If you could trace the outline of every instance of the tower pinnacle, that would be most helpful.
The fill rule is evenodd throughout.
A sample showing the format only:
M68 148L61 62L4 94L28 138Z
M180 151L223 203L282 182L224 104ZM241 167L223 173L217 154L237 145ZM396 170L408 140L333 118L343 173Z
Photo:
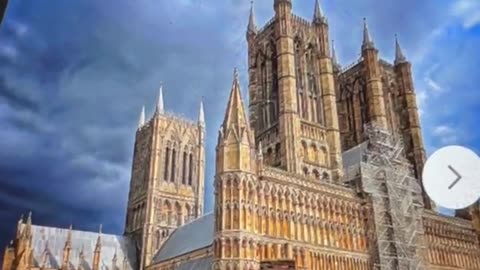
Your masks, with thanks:
M315 3L313 22L316 23L326 23L326 19L324 15L323 16L323 12L319 2L319 0L316 0Z
M138 128L141 128L145 123L145 106L142 106L142 108L140 116Z
M375 47L374 43L370 34L369 31L367 23L366 18L363 18L364 22L363 39L362 50L367 49L371 49Z
M164 112L164 108L163 93L163 84L162 82L159 89L158 102L157 100L156 113L159 114L160 114Z
M251 2L251 6L250 11L249 20L247 32L249 34L254 34L257 32L257 28L255 20L254 4L253 0Z
M234 78L230 95L225 116L224 120L223 125L224 130L228 130L231 128L242 128L249 127L246 116L242 98L241 99L241 94L239 76L238 70L236 67L234 70Z
M339 68L340 66L338 62L337 56L336 53L335 42L336 41L332 40L332 56L331 54L332 59L332 63L335 68Z
M198 122L201 126L205 126L205 118L204 113L203 98L200 103L199 115Z
M404 55L399 42L398 37L399 36L395 35L395 44L396 48L395 61L395 65L398 64L403 63L407 61L405 56Z

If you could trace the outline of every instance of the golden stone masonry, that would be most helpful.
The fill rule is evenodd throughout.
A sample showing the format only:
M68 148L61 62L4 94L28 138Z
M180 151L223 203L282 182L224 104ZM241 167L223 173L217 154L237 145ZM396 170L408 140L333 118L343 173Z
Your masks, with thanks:
M421 174L425 159L425 154L410 64L404 55L397 39L395 60L393 64L379 58L377 49L365 21L361 57L353 64L342 68L337 60L334 47L330 41L328 22L316 0L313 20L306 20L292 14L292 0L274 0L274 17L261 29L257 28L252 6L246 36L248 47L249 104L247 108L242 100L238 72L235 70L231 91L216 147L215 206L213 213L204 214L205 124L203 108L201 103L198 121L190 121L164 111L161 90L155 115L147 121L143 109L136 137L124 236L32 225L32 216L19 220L15 238L5 250L3 270L50 269L107 270L186 270L331 269L343 270L352 269L480 269L480 205L457 213L457 218L438 215L422 189Z

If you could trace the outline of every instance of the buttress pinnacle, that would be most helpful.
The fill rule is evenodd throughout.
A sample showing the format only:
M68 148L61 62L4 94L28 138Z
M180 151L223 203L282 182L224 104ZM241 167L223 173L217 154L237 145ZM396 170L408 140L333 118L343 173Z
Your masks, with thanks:
M255 34L257 32L257 28L255 20L254 3L255 2L251 1L251 5L249 19L248 27L247 29L247 33L251 34Z
M199 115L198 122L201 126L205 126L205 117L204 112L203 99L200 103Z
M323 13L321 6L319 2L319 0L316 0L315 3L313 22L316 23L320 22L325 23L326 23L326 19Z
M336 53L335 43L333 39L332 41L332 53L331 57L332 59L332 63L335 68L340 68L340 65L339 65Z
M406 62L407 61L405 56L404 55L399 42L398 37L399 36L395 35L395 45L396 49L395 58L395 65Z
M366 18L363 18L364 22L363 39L362 50L367 49L371 49L375 47L371 35L370 35L367 23Z
M145 123L145 106L142 106L141 114L140 115L138 128L141 128Z
M163 113L164 112L164 108L163 91L163 82L160 86L159 90L158 99L156 107L156 113L159 114Z

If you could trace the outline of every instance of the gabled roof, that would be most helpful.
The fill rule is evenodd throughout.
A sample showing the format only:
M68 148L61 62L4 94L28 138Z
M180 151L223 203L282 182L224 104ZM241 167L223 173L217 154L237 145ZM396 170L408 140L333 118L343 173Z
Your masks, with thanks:
M46 264L57 269L63 265L63 251L70 231L71 235L71 245L70 268L78 269L79 264L82 264L83 269L87 270L92 269L92 265L95 247L99 233L73 230L42 226L32 225L32 235L33 259L34 267L40 267ZM136 250L134 245L127 237L101 233L101 250L100 263L101 269L109 270L114 269L113 264L113 259L116 253L117 259L117 267L121 269L125 258L127 263L127 269L132 270L136 268ZM83 253L83 261L81 258L81 253Z
M154 264L203 248L210 246L213 242L214 232L214 220L215 218L213 213L209 213L199 218L176 229L173 232L161 248L153 258L152 263Z

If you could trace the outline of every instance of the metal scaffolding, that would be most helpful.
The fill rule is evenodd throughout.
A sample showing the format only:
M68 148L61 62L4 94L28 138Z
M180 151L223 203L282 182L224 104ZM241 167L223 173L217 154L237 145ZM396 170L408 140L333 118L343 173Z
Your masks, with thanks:
M405 156L403 142L398 136L394 136L388 131L371 124L364 128L369 141L361 162L361 182L363 191L371 196L375 229L376 251L379 259L375 264L375 269L402 270L426 269L424 261L425 247L423 243L423 225L422 220L423 204L420 183L413 177L413 168Z

